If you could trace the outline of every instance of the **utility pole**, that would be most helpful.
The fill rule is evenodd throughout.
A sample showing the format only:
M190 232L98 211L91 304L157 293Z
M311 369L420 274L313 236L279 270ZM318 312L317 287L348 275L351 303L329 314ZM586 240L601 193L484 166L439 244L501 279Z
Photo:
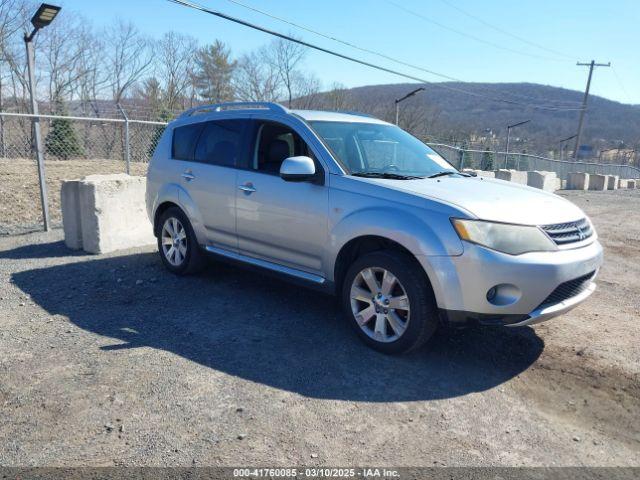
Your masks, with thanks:
M594 67L610 67L611 63L609 62L605 64L603 63L596 63L593 59L590 63L585 63L577 62L576 66L589 66L589 71L588 78L579 118L578 128L576 136L576 141L573 156L575 162L578 158L578 152L580 144L585 113L586 111L587 104Z

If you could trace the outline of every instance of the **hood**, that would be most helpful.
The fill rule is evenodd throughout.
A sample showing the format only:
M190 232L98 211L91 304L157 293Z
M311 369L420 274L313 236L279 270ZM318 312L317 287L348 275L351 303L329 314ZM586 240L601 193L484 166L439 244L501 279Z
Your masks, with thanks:
M583 211L569 201L554 194L530 187L506 181L477 177L442 177L431 179L401 180L375 179L366 179L374 183L382 184L386 187L424 197L436 199L464 209L479 219L510 223L532 225L541 225L570 222L586 217Z

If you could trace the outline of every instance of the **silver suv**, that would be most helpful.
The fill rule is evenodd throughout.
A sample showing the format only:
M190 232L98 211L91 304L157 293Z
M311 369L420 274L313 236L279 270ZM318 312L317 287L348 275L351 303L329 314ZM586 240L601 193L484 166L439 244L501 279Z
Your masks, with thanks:
M602 262L602 250L591 222L579 208L561 197L521 185L461 173L434 151L399 127L359 114L290 110L272 103L233 103L194 108L170 124L162 135L148 170L146 201L163 264L173 273L183 275L202 268L206 254L254 266L339 295L347 317L361 338L372 347L391 354L417 348L430 338L440 322L522 326L546 320L570 310L595 291L594 278Z

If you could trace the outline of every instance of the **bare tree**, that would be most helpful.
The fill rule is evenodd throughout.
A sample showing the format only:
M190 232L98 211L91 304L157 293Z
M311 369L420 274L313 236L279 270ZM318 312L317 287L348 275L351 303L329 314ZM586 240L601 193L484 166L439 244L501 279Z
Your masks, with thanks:
M322 107L322 99L320 95L321 84L318 78L311 74L304 74L300 72L294 72L292 77L295 85L295 94L296 98L288 105L290 106L293 104L296 108L307 109L318 109Z
M86 73L78 79L76 86L76 94L80 100L82 109L85 114L89 113L94 116L101 117L101 110L99 106L99 99L104 98L110 84L111 80L104 56L105 46L101 37L93 36L82 51L79 68Z
M153 56L148 40L142 35L134 24L118 20L114 27L108 29L105 35L106 43L110 48L106 55L111 83L112 97L115 103L119 103L130 89L139 81L150 67L153 60Z
M233 100L234 94L232 81L233 73L236 67L237 62L231 59L231 53L229 49L223 42L216 40L213 44L203 47L197 51L195 62L195 67L193 73L193 82L199 96L203 99L207 101L216 103Z
M239 100L246 101L259 101L274 102L278 100L281 87L280 77L277 70L271 62L266 61L265 48L252 52L241 57L237 66L233 81L236 96Z
M291 107L294 96L296 96L296 88L301 78L298 74L298 69L306 54L306 49L302 45L283 39L276 39L271 43L266 57L276 70L284 87L289 107Z
M331 110L337 111L344 110L348 110L350 107L350 101L351 103L349 92L344 85L336 82L332 84L332 85L330 90L326 93L325 98L327 103L327 107Z
M65 15L62 22L56 22L42 32L43 38L43 48L45 60L43 70L48 83L49 101L51 105L61 105L64 99L71 97L77 89L78 83L84 76L88 75L91 67L84 62L85 46L93 41L92 35L86 27L83 19L76 16L68 19Z
M171 111L184 107L185 98L188 94L189 87L192 81L192 73L195 63L195 53L197 49L197 41L192 37L174 32L167 32L160 40L156 49L156 56L157 76L164 82L163 95L164 107Z

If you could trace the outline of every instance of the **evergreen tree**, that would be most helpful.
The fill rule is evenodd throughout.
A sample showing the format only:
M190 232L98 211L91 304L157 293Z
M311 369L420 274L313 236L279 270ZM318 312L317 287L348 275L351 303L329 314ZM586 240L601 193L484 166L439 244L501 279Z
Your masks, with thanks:
M232 77L237 65L236 61L231 59L231 53L229 49L223 42L216 40L213 44L202 47L196 52L194 73L192 73L194 85L200 97L207 102L217 103L234 100L234 92L232 82Z
M52 156L65 159L84 155L84 151L80 143L72 124L70 120L66 118L57 118L52 120L50 129L45 140L45 148L47 153ZM67 113L61 100L56 100L54 114L63 116Z
M494 156L493 152L489 151L485 151L483 154L482 160L481 169L486 171L493 170L494 168Z

